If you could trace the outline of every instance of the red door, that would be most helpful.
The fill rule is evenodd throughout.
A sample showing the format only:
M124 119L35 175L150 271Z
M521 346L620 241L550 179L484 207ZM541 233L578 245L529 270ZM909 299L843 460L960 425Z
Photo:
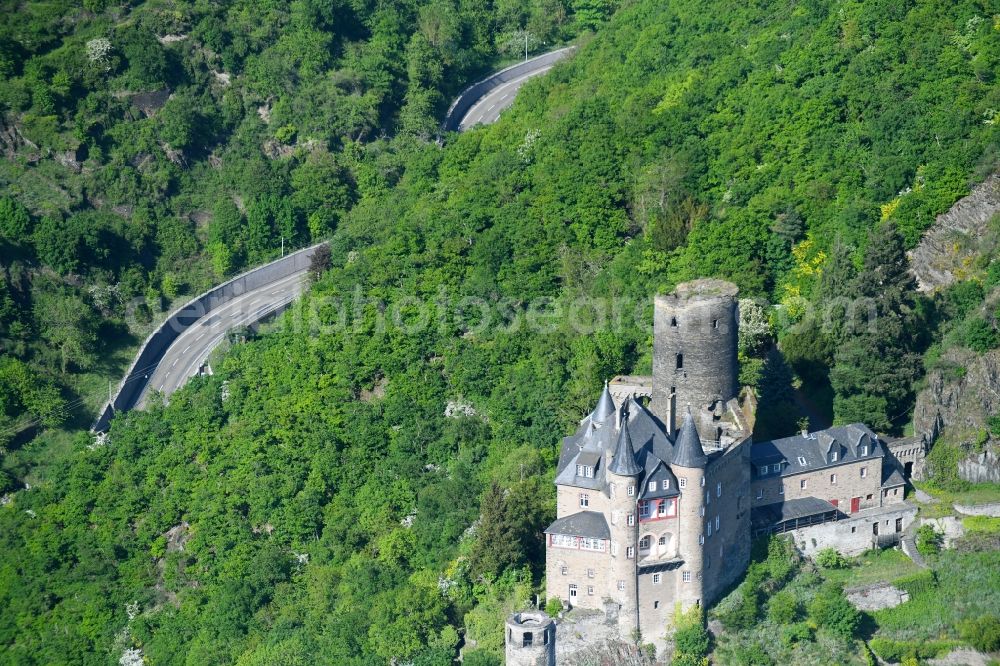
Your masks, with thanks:
M860 503L861 497L853 497L851 500L851 513L859 512L860 508Z
M831 499L830 502L836 509L839 505L839 499Z

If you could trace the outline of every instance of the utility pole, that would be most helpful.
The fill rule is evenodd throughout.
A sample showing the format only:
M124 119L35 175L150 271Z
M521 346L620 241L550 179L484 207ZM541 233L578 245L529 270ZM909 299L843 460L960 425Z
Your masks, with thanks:
M525 30L524 36L525 58L525 62L527 62L528 58L528 41L529 33Z

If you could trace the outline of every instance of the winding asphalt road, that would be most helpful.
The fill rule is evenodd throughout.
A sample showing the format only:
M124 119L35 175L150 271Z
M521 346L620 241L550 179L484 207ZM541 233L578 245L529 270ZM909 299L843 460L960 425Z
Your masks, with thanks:
M447 130L465 131L479 124L489 124L498 120L502 112L511 106L519 90L528 80L546 73L558 62L572 53L577 46L568 46L540 55L497 72L470 86L455 100L446 117L443 126Z
M459 125L459 131L464 131L478 124L490 124L498 120L502 112L512 104L520 87L530 79L544 74L550 70L553 65L548 65L530 72L510 81L500 84L488 92L475 103L464 116Z
M282 279L246 293L214 308L186 329L174 340L150 375L145 387L135 407L143 408L152 391L158 391L168 396L181 387L190 377L195 376L206 362L211 352L225 337L230 329L241 326L248 326L275 312L284 308L303 291L307 271L300 271Z

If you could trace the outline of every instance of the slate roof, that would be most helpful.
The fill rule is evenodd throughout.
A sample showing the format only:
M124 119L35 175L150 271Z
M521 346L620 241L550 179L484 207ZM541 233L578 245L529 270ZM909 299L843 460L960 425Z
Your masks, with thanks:
M582 511L556 520L545 530L545 534L559 534L606 539L610 539L610 530L603 513L592 511Z
M781 464L780 475L785 476L871 459L884 457L884 450L875 433L863 424L857 423L846 426L830 428L810 434L806 437L799 435L752 444L751 451L752 473L755 478L761 478L759 467L766 465ZM837 451L837 461L833 463L828 455L833 450ZM862 446L868 446L868 455L860 456ZM769 472L767 476L772 476L775 472ZM805 465L800 462L800 458L804 459Z
M684 416L682 424L676 440L674 454L671 462L675 465L688 468L704 468L708 460L703 448L689 407Z
M629 432L628 417L628 412L625 410L613 458L608 467L608 471L619 476L638 476L643 470L636 461L636 457L633 443Z
M885 466L883 469L883 481L881 485L882 488L890 488L904 486L906 482L904 478L893 464L892 466Z
M765 527L783 522L831 512L839 511L830 502L811 496L793 499L761 506L751 509L751 521L754 528Z

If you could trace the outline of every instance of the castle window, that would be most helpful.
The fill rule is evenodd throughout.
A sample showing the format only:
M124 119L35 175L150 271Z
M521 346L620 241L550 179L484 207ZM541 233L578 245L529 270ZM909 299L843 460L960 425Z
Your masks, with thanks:
M717 483L716 493L717 497L721 497L722 489L722 485L720 481L719 483Z
M658 573L654 573L652 577L652 583L657 585L661 584L662 574Z
M670 323L671 327L677 327L677 321L676 317L671 317L671 321Z
M676 356L676 369L683 369L683 354L679 352Z
M682 572L682 581L685 583L690 583L692 580L691 572L689 571L686 571Z
M590 585L591 586L587 586L587 592L588 596L593 596L594 594L594 586Z
M871 494L867 494L866 499L867 501L871 501L873 497L873 495Z
M643 501L639 501L639 514L640 520L647 519L650 517L650 507L649 502Z
M522 636L522 647L531 647L533 644L533 632L524 632Z
M654 600L653 608L656 609L658 609L659 605L660 602L658 600Z
M769 466L767 465L763 465L759 467L759 472L761 476L767 475L769 470Z
M594 569L590 568L587 569L587 574L588 578L594 578Z
M807 488L807 480L803 479L801 480L800 481L800 489L804 490L805 489Z
M651 546L651 538L648 534L640 539L639 546L640 550L648 550Z
M838 452L834 451L832 451L830 455L830 462L837 462L838 460Z
M774 474L775 473L777 473L781 471L781 463L777 463L772 466Z
M627 559L633 559L635 556L635 547L631 546L630 545L627 549L626 555Z
M867 476L867 467L861 467L860 470L860 477L862 478L866 478Z
M617 588L620 592L625 590L625 581L623 580L618 580L617 583Z
M703 534L701 535L699 535L699 545L704 545L705 541L705 535Z
M667 515L668 503L667 501L662 501L658 503L657 512L657 517L664 517Z
M665 535L661 535L663 536L660 536L658 541L658 545L663 546L667 545L667 536Z
M562 576L568 575L568 567L564 566L560 567L560 572Z
M589 507L589 495L582 492L579 496L579 503L580 507Z
M720 526L720 516L716 516L715 521L715 525L716 531L718 531Z
M713 529L711 520L710 519L707 523L706 527L707 537L711 537L712 533L712 529Z
M605 551L605 541L599 538L581 537L580 540L580 548L584 550L603 552Z
M588 478L593 478L594 474L594 467L586 465L577 465L576 468L577 472L577 476Z
M687 482L686 478L680 478L679 481L679 487L681 488L685 488L687 484Z
M868 454L868 447L869 446L865 445L861 447L860 454L862 456L867 456Z
M553 534L551 537L551 543L553 547L568 548L577 548L577 538L571 535L557 534Z
M784 493L784 486L782 485L780 485L778 489L778 493L779 495L783 495Z
M807 463L805 458L799 455L798 460L800 466L806 466Z
M702 487L704 487L706 482L704 477L702 477L700 481L701 488Z
M627 523L630 527L635 525L635 514L633 513L629 513L627 517Z
M719 321L720 320L716 319L711 323L713 323L713 327L714 329L718 329L719 327Z
M631 497L635 495L635 486L631 485L629 485L627 489L627 495Z
M756 499L762 499L764 495L764 491L763 488L758 488Z
M648 485L648 489L651 493L652 492L656 491L657 486L657 482L655 481L650 481Z
M837 475L835 474L831 474L830 477L830 483L834 486L837 482Z

